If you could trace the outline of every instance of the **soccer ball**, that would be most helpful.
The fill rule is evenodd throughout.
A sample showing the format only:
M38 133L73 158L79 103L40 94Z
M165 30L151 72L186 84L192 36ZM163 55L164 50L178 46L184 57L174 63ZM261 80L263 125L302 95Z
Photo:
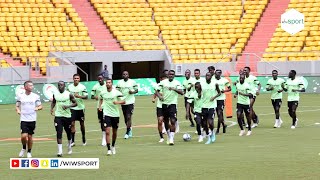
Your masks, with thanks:
M183 140L186 141L190 141L191 139L191 135L187 133L183 135Z

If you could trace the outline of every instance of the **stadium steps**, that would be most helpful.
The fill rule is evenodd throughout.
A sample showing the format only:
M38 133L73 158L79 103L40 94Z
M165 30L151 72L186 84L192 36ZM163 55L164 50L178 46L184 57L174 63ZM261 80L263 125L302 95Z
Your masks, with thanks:
M88 29L89 36L96 51L120 51L122 50L116 40L107 28L93 7L88 0L70 0L70 2Z
M251 36L249 41L243 52L244 53L255 53L260 57L262 57L262 54L268 46L268 44L280 22L281 16L285 11L288 7L290 0L270 0L270 1L260 20ZM253 55L249 55L249 57L245 55L242 55L238 60L237 66L236 67L237 71L243 67L247 65L251 66L251 71L254 72L258 71L257 70L257 61L259 61L259 58ZM250 63L246 65L246 62L249 58Z
M0 60L3 59L7 61L7 63L11 65L12 66L25 66L21 63L20 62L20 61L15 60L11 57L8 55L6 55L2 53L0 53Z

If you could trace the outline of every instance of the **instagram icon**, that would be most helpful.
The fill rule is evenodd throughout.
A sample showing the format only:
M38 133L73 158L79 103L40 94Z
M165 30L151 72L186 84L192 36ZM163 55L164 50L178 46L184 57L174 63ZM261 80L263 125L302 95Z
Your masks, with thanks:
M31 164L30 162L31 166L32 167L39 167L39 160L35 159L31 160Z

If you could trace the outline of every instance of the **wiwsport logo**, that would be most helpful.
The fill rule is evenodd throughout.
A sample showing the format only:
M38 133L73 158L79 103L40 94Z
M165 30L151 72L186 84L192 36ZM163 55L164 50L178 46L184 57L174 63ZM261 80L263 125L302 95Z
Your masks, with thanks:
M293 9L288 10L288 11L281 15L281 28L285 31L293 35L303 30L304 29L305 19L303 14L298 11L294 9Z

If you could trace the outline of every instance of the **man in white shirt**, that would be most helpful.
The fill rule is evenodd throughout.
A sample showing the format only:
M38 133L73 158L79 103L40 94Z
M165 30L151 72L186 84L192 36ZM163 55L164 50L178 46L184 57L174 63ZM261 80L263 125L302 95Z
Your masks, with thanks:
M32 81L26 81L24 84L25 91L23 94L19 94L17 97L16 107L16 111L20 116L21 141L23 147L19 154L19 157L24 157L25 151L26 151L26 147L28 147L27 155L28 159L32 157L31 152L33 141L32 134L33 136L36 125L37 113L35 112L42 109L41 101L40 100L40 96L32 92L33 88L33 84Z

